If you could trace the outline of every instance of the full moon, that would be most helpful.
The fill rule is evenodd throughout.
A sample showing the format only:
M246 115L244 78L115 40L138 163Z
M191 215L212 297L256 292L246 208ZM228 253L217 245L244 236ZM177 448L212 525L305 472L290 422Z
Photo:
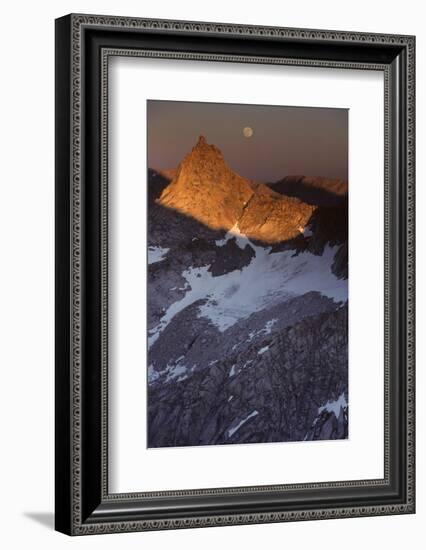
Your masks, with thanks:
M250 127L244 127L243 132L244 137L249 138L253 136L253 129Z

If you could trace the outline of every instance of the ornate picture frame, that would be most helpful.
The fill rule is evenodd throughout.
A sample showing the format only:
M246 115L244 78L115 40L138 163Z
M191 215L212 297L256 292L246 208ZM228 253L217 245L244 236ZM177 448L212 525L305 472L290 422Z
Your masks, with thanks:
M415 172L415 37L407 36L210 23L71 14L56 20L56 432L56 530L71 535L78 535L228 525L415 513L414 390L414 194ZM108 135L108 61L113 56L198 60L380 71L384 76L384 263L385 299L384 332L384 477L377 479L167 491L110 493L108 487Z

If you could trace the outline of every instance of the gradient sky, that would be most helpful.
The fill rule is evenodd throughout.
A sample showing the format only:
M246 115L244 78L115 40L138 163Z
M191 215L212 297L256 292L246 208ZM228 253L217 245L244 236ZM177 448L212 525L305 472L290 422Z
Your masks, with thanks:
M272 106L148 100L147 110L148 128L148 167L162 169L175 168L196 143L199 135L204 135L208 142L219 147L231 168L242 176L259 181L276 181L288 175L320 176L347 179L348 175L348 113L347 109ZM243 127L253 128L253 135L250 139L243 136Z

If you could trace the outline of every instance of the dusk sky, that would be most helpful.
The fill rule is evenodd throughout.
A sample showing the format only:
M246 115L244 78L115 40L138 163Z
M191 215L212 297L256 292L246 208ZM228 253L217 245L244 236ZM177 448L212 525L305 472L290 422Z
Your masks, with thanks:
M348 179L348 111L344 109L250 105L163 101L149 100L147 107L148 131L148 166L157 169L175 168L196 143L199 135L204 135L208 142L220 148L227 162L234 171L252 180L274 182L290 174ZM253 129L251 137L244 137L243 128ZM250 135L251 131L246 129L246 134Z

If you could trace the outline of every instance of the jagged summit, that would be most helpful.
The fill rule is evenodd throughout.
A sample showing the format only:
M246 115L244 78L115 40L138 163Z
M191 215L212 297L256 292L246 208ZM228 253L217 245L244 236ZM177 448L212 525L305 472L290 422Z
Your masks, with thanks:
M228 178L233 174L235 175L227 164L221 151L217 146L208 143L205 136L200 135L197 142L189 154L187 154L179 166L175 175L181 178L188 175L196 179L195 184L199 179L199 183L212 183L219 178Z
M209 146L209 145L205 136L204 135L200 135L196 144L193 149L205 146L213 147L215 146Z
M210 154L222 156L220 149L214 145L208 143L206 138L204 135L200 135L196 143L192 149L191 153L202 155Z
M197 143L180 164L176 174L169 186L162 193L159 200L160 204L180 211L191 216L215 229L227 229L233 226L242 213L244 206L251 197L253 192L251 183L231 170L225 161L220 149L213 145L208 144L204 136L200 136Z
M161 194L158 203L195 218L211 228L228 231L237 225L240 231L251 238L270 243L281 242L298 236L308 222L315 208L295 198L282 196L263 184L259 184L241 176L232 170L226 162L220 148L208 143L205 137L201 135L192 150L181 162L173 179Z
M215 144L208 144L207 139L204 135L200 135L198 138L197 142L193 148L192 151L196 150L197 151L204 150L202 149L207 150L215 152L222 156L222 153L219 148L214 145Z
M188 154L185 156L178 169L184 165L187 167L191 165L191 169L196 169L198 163L225 163L223 155L221 151L217 146L208 143L206 138L204 135L200 135L196 143Z

